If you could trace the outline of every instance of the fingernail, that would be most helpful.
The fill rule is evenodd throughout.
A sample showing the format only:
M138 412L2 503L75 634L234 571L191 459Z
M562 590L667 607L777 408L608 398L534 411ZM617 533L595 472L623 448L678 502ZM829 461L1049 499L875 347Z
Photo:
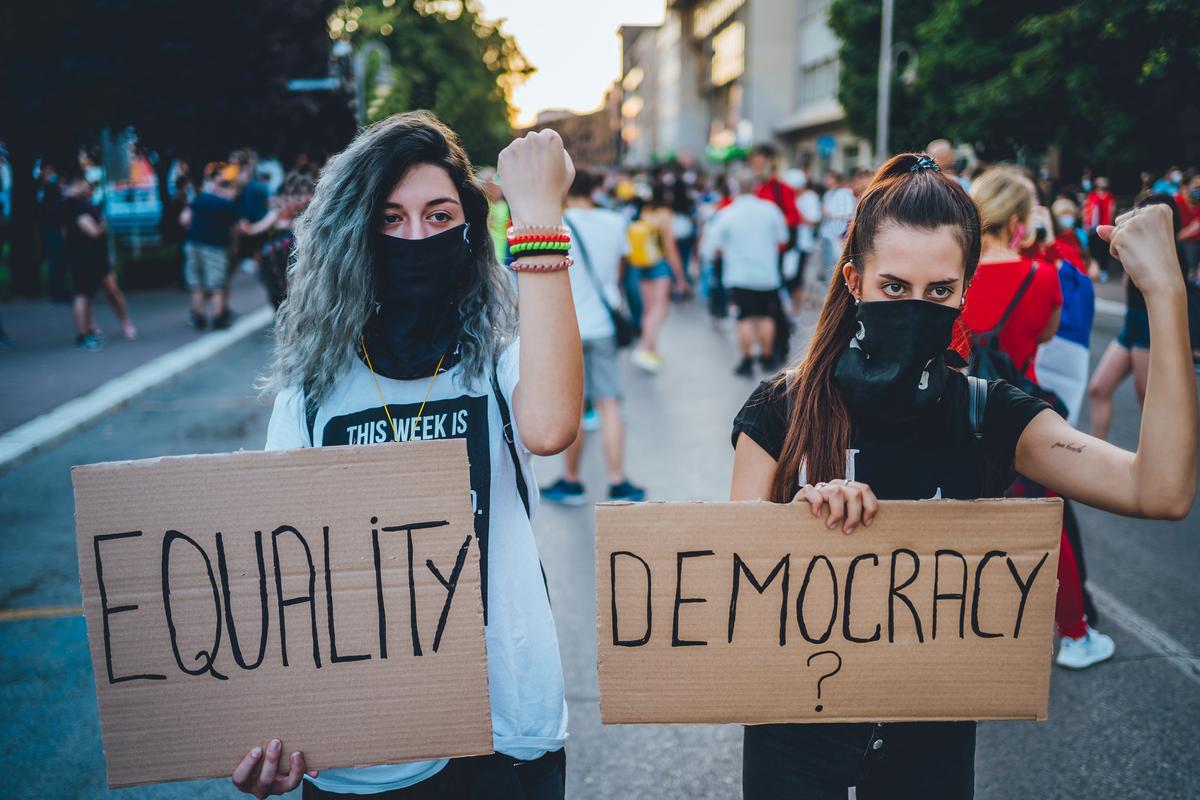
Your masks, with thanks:
M262 754L262 748L255 746L257 747L253 748L250 754L255 759L259 758Z
M299 752L293 752L290 757L294 761L300 760L299 759L301 755Z
M273 754L278 752L281 748L281 742L277 739L273 739L269 744L269 752Z

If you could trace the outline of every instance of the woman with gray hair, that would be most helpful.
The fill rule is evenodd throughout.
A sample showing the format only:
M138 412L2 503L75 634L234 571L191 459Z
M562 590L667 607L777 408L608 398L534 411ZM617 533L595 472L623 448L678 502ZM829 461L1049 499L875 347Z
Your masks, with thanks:
M276 358L262 388L278 392L267 436L267 449L449 438L466 439L479 547L495 754L488 756L306 773L303 753L281 760L282 744L277 738L250 750L231 776L236 787L260 798L293 790L305 775L303 798L384 795L390 798L441 797L562 798L565 790L566 703L555 629L530 523L538 500L529 456L558 454L574 440L582 408L582 352L564 258L551 255L519 256L511 265L518 288L497 262L487 226L488 201L455 134L426 111L393 116L366 129L323 170L310 206L299 221L295 257L288 274L289 294L278 312ZM500 154L498 167L516 228L546 230L562 223L562 197L575 172L556 132L544 131L516 140Z

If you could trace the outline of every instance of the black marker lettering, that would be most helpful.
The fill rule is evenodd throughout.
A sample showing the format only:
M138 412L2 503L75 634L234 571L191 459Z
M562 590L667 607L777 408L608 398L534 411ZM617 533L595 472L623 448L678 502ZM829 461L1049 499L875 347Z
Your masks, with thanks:
M253 670L261 665L265 656L269 624L265 566L262 539L262 531L255 531L256 554L259 574L260 615L260 639L257 657L253 664L247 664L241 651L232 608L227 562L221 532L217 532L215 537L218 567L222 589L226 627L228 628L230 644L233 656L239 667L245 670Z
M677 577L673 616L672 639L672 647L697 646L707 646L707 640L682 640L679 636L679 614L681 605L685 603L705 603L707 598L682 598L681 593L683 563L686 558L702 557L714 555L714 551L710 550L692 551L677 552Z
M610 586L612 637L614 646L637 647L644 645L649 641L651 634L652 607L651 598L651 570L647 563L634 553L627 551L615 551L610 553ZM623 640L619 638L618 629L618 615L616 593L616 564L617 556L627 556L636 560L641 563L646 573L646 626L644 635L638 639Z
M852 589L855 572L859 562L870 559L875 567L879 565L879 559L877 554L870 553L857 556L852 560L848 568L845 587L845 597L843 617L843 636L846 640L861 643L868 643L879 640L881 635L881 626L877 623L872 634L865 638L858 637L852 634L850 625L852 604Z
M226 676L219 673L213 665L221 641L221 609L219 589L212 568L211 561L202 547L192 539L179 531L168 530L163 537L161 567L162 593L165 616L174 657L181 671L191 675L201 675L207 672L218 680L227 680ZM176 630L173 621L170 597L170 582L169 571L171 546L176 539L181 539L194 547L203 558L211 587L215 614L216 628L211 651L199 650L194 658L203 665L196 669L190 669L184 664L178 647Z
M288 667L285 607L301 603L308 603L310 607L310 615L313 659L316 668L321 668L315 602L315 568L310 548L302 534L292 526L283 525L272 531L272 546L274 561L274 569L279 619L282 665ZM304 549L309 571L309 593L284 600L280 564L278 539L283 533L290 533L298 540Z
M449 579L444 578L431 559L427 559L426 566L448 592L439 619L432 648L434 653L438 651L459 577L474 534L467 536L459 550L456 560L451 572Z
M406 531L408 580L410 607L410 626L413 648L413 655L419 657L423 655L419 637L416 596L414 566L413 531L438 527L448 525L448 521L443 520L386 527L381 528L386 532Z
M386 616L383 595L381 567L381 558L379 545L378 528L373 528L371 533L372 537L373 560L375 577L379 643L381 659L387 659L386 622ZM379 519L373 516L370 521L371 525L376 525Z
M142 536L142 530L124 532L98 535L93 537L93 543L102 622L102 633L105 652L107 675L110 684L136 680L165 680L166 676L162 674L147 673L116 677L113 670L110 626L109 617L116 614L135 610L140 606L133 604L109 607L100 550L100 542Z
M936 640L938 620L938 603L943 600L958 600L960 604L959 625L959 639L964 638L965 622L965 601L967 586L967 576L968 570L965 557L957 551L945 549L935 551L935 568L932 625L931 639ZM938 593L940 572L940 560L942 556L954 557L960 560L962 567L962 587L960 593Z
M972 619L972 629L976 636L983 638L997 638L1002 637L1002 633L985 632L980 628L979 613L982 573L988 561L994 557L1007 557L1007 552L994 550L986 553L981 559L977 566L975 576L975 587L973 596Z
M740 576L744 574L758 594L763 594L782 569L779 638L780 647L786 645L786 623L790 562L790 554L785 556L774 566L764 582L760 584L736 551L733 555L733 569L732 586L728 624L728 642L732 644L734 631L740 582Z
M343 656L339 656L336 645L335 622L330 556L330 549L329 526L323 526L324 565L325 577L325 587L327 602L327 618L330 643L330 663L337 663L352 662L371 659L370 654L359 654Z
M1021 594L1021 598L1014 626L1013 639L1018 638L1022 620L1029 592L1041 568L1047 559L1049 554L1047 551L1032 570L1026 580L1022 580L1012 559L1006 558L1008 567Z
M888 615L888 642L895 642L895 635L894 602L897 597L907 606L913 618L918 643L924 642L920 617L911 600L905 595L901 591L913 583L919 574L920 560L916 552L906 548L897 548L891 555ZM903 583L896 585L896 573L897 557L901 554L907 554L912 560L912 573Z
M811 559L796 600L796 615L802 637L811 644L821 644L828 640L830 636L837 617L839 600L837 579L835 571L830 559L823 555L817 555ZM828 570L831 581L833 605L827 628L819 638L813 638L807 629L803 609L805 599L814 568L818 562L823 562Z

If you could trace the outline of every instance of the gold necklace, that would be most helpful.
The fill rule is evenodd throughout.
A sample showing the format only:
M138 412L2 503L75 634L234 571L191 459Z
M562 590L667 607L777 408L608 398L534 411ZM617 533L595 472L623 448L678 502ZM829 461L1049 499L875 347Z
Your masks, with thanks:
M372 375L374 383L380 398L383 409L393 432L394 441L399 442L397 426L392 418L365 345L365 337L360 335L360 343L367 366ZM423 410L429 397L435 381L439 374L446 354L443 353L436 367L413 424L418 423L422 417Z

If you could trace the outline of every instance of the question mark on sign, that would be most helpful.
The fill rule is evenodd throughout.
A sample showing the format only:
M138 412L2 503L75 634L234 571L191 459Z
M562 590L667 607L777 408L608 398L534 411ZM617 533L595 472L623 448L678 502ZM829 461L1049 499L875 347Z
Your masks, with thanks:
M840 656L836 651L829 650L815 652L807 658L806 665L811 666L812 661L817 657L828 654L833 656L837 661L836 667L831 671L824 674L817 680L817 699L821 700L821 689L823 681L837 674L842 669L842 660ZM823 705L819 704L814 708L818 712L823 711Z

